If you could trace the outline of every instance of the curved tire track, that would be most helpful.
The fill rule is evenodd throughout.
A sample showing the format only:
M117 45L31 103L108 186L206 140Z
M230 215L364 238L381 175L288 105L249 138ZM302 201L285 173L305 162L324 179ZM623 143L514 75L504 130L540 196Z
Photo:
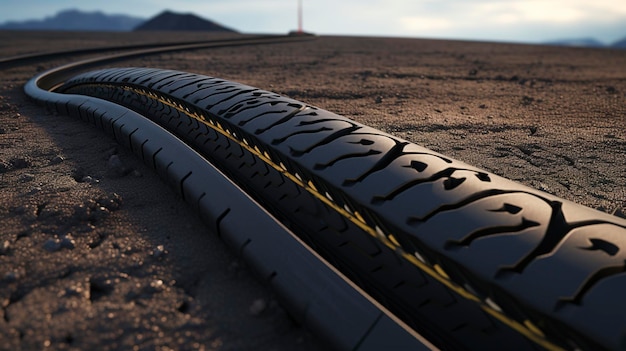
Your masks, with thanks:
M277 294L278 301L288 310L295 321L304 325L335 348L342 350L378 350L382 345L420 350L433 349L432 345L360 289L313 251L210 163L178 138L143 116L122 106L93 97L61 94L48 91L76 72L91 66L124 58L166 51L187 50L214 46L214 45L176 46L97 58L66 65L38 75L26 84L25 92L36 101L59 113L77 117L102 129L130 149L177 191L179 195L197 211L213 231L256 271ZM277 38L236 42L231 45L250 45L307 40L311 38ZM227 42L216 46L228 46Z
M533 343L515 343L510 330L546 348L618 348L621 343L626 307L621 300L625 278L626 221L595 211L518 184L334 114L276 94L224 80L181 72L139 68L99 70L78 76L62 85L58 91L89 95L116 102L144 114L193 146L325 257L419 331L424 333L440 346L456 348L507 345L530 349Z

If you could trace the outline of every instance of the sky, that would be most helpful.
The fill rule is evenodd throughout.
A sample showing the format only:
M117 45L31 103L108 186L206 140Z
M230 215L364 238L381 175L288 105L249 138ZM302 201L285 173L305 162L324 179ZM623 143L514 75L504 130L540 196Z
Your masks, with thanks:
M608 44L626 37L626 2L622 0L302 0L304 30L322 35L347 35L404 37L538 43L560 39L581 38L594 38ZM297 28L297 14L298 0L119 0L94 1L73 0L0 0L0 23L11 20L42 19L64 9L79 9L85 11L100 11L110 14L126 14L139 17L148 18L168 9L177 12L190 12L245 33L284 33Z

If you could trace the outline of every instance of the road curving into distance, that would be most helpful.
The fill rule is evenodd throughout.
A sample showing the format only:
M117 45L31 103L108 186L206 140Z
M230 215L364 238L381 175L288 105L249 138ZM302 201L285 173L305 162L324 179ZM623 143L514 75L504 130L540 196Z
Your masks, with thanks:
M626 308L622 297L626 287L626 221L532 189L324 110L266 91L225 80L183 72L148 68L113 68L78 74L92 67L129 57L161 52L212 47L207 43L142 50L79 62L45 72L26 83L25 92L57 112L82 118L116 137L165 179L238 252L270 282L294 317L329 340L339 349L421 348L464 349L550 349L617 349L623 344ZM296 36L241 40L232 45L251 45L309 39Z

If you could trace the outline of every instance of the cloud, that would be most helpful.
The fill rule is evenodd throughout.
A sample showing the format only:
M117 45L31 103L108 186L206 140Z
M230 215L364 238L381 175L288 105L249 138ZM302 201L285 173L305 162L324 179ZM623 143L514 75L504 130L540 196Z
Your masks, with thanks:
M393 3L403 3L404 9L395 13L401 13L399 20L392 22L391 28L407 36L488 40L523 41L539 42L553 39L580 36L586 37L595 36L608 42L618 39L626 35L626 6L621 6L617 1L595 0L593 2L576 0L565 1L555 0L476 0L420 1L411 2L399 0L389 0L385 6L391 7ZM378 4L383 7L383 1Z
M608 42L626 36L626 6L619 0L361 0L302 0L304 8L304 29L321 34L369 35L517 41L529 41L538 42L561 37L593 36ZM227 26L246 32L284 33L297 27L296 12L297 0L179 0L174 3L170 0L108 0L104 2L89 2L74 0L1 0L5 8L0 14L0 19L9 20L49 16L61 9L75 7L86 10L100 9L108 13L123 13L148 18L167 8L180 12L192 12Z
M404 16L399 19L399 22L403 30L407 32L416 32L420 33L436 31L443 30L447 30L455 27L455 23L449 19L441 18L433 18L418 16Z

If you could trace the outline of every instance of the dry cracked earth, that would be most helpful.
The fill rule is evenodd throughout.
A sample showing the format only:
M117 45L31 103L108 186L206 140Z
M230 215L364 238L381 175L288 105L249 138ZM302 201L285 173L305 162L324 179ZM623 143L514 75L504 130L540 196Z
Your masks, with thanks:
M315 350L326 348L325 343L294 323L253 271L236 258L159 178L107 135L80 121L52 114L28 99L21 90L25 82L39 72L80 58L69 55L65 58L0 67L0 254L0 349L13 350L50 349L61 350L96 349ZM307 42L201 50L149 56L116 63L118 67L139 66L181 70L215 76L274 91L345 116L503 176L578 203L626 218L626 51L488 43L379 38L321 37ZM0 57L44 51L152 42L156 37L135 33L76 33L0 32ZM204 34L161 34L161 41L186 41L209 38Z

